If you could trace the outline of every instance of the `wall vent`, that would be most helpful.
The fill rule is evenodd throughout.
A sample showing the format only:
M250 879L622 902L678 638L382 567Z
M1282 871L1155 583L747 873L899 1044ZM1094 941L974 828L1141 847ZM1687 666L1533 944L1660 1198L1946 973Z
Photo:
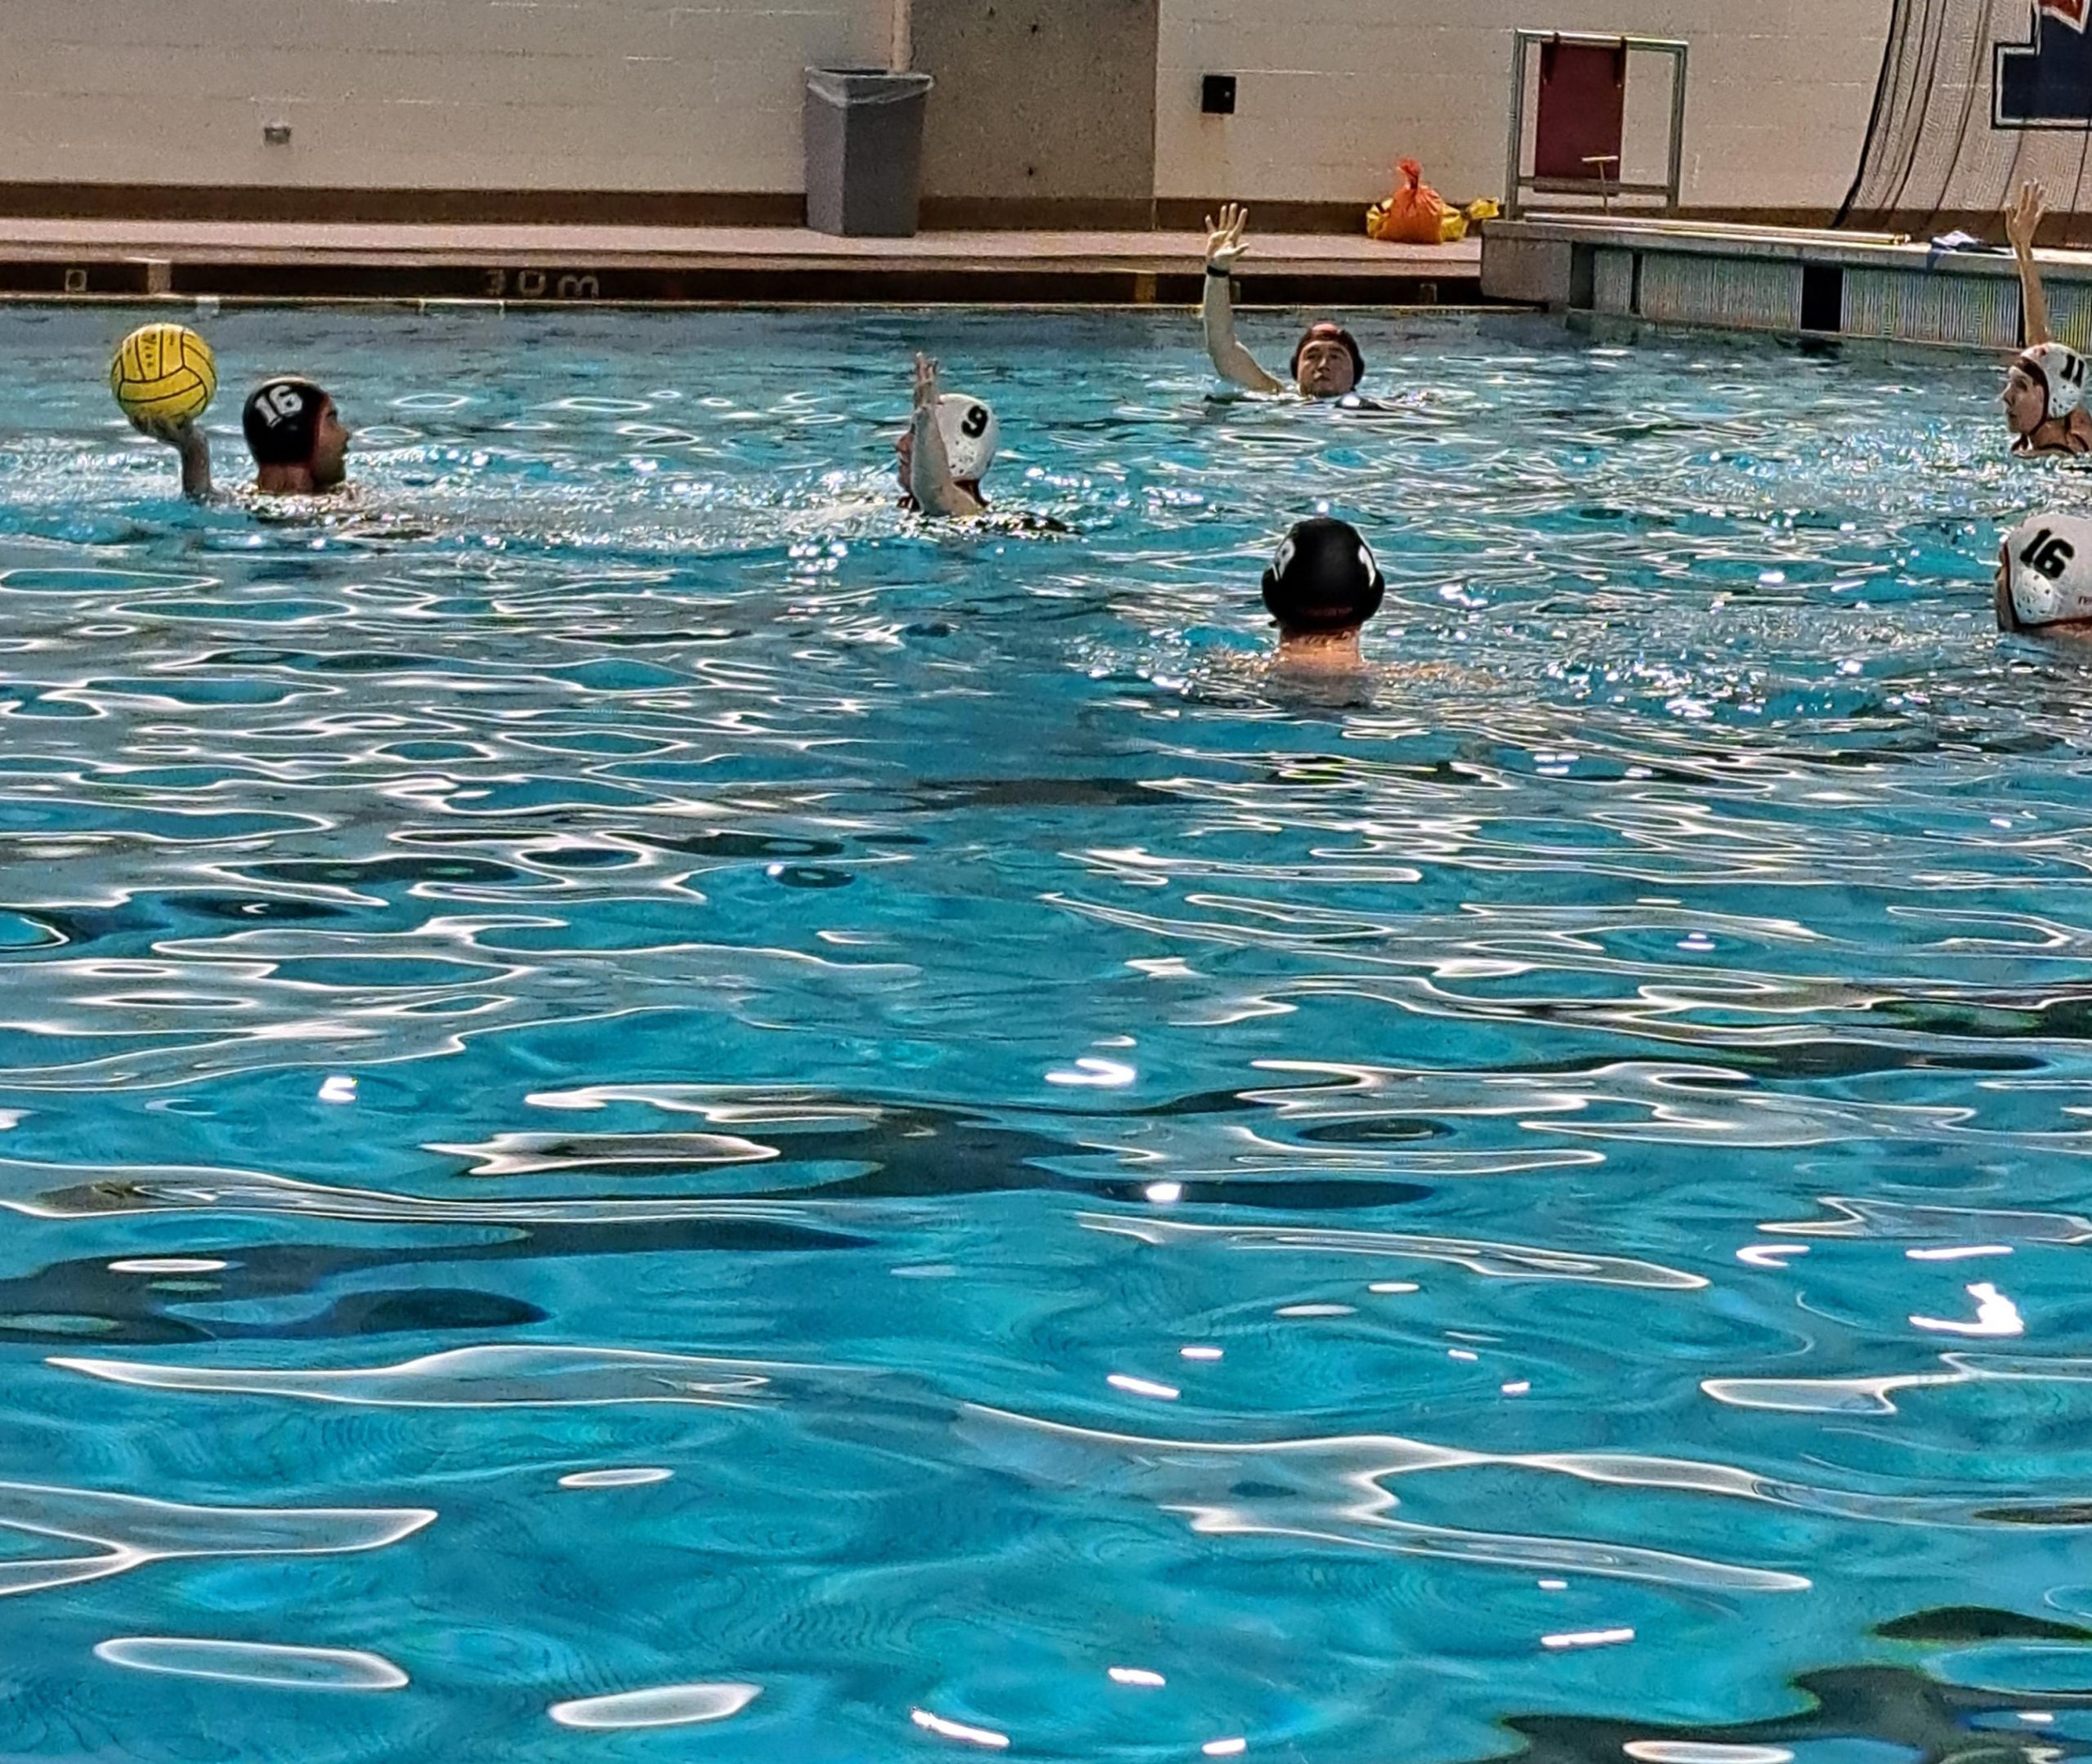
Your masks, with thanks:
M1642 257L1638 310L1643 317L1656 322L1797 333L1802 327L1802 267L1799 263L1759 259L1740 260L1651 252Z
M1892 270L1854 267L1844 276L1844 328L1848 334L1898 340L1944 343L2008 350L2016 347L2019 333L2019 301L2017 282L2008 277L1932 275L1919 270Z

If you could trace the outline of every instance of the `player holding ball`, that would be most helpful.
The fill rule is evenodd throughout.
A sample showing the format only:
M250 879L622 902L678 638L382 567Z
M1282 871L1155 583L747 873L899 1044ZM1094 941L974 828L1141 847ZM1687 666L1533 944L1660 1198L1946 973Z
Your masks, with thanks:
M161 324L142 327L123 340L112 364L110 382L119 407L139 431L174 448L181 459L183 495L200 501L212 495L208 440L196 425L216 392L216 360L203 337L185 326ZM338 489L346 480L346 456L351 436L330 395L307 378L276 375L251 392L243 409L243 431L257 468L253 492L264 496L310 495Z

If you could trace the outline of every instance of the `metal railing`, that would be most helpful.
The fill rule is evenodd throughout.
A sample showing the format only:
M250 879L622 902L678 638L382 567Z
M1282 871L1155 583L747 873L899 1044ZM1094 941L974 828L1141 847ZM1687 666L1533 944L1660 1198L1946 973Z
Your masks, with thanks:
M1665 213L1676 212L1681 193L1688 49L1684 40L1519 29L1514 32L1505 207L1506 217L1515 218L1522 212L1524 194L1596 195L1608 211L1615 197L1662 196ZM1591 179L1540 178L1527 175L1524 169L1524 141L1531 51L1549 43L1624 51L1628 54L1661 54L1674 60L1667 173L1665 182L1625 182L1607 176L1603 164ZM1616 156L1604 156L1616 165Z

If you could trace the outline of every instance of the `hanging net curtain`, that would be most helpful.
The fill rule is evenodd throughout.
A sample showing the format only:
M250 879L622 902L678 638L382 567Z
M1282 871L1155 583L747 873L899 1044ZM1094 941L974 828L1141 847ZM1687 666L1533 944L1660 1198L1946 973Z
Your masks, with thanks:
M1924 234L1960 226L1989 238L2001 235L1998 217L2022 179L2045 185L2058 233L2092 239L2090 172L2092 169L2092 0L1896 0L1862 164L1839 217L1839 225Z

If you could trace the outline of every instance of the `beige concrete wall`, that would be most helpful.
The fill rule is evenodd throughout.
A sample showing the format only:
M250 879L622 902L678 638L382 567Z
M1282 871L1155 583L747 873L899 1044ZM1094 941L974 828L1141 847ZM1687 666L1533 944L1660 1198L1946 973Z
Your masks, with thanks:
M415 186L444 188L792 191L802 187L802 68L810 61L885 60L889 0L0 0L0 179L5 181ZM271 119L293 125L289 147L265 146L262 126Z
M1164 198L1236 194L1246 200L1369 200L1385 191L1392 161L1406 153L1424 162L1427 177L1450 198L1500 194L1505 159L1512 30L1518 27L1682 38L1691 44L1684 200L1692 205L1829 208L1841 201L1857 165L1887 32L1891 0L1164 0L1158 76L1157 185ZM1668 79L1638 59L1629 74L1629 157L1656 172ZM1240 78L1237 114L1221 119L1199 114L1199 80L1202 72L1235 73Z
M0 0L0 182L788 192L801 187L801 73L807 61L883 59L888 0ZM1693 204L1828 208L1844 194L1871 105L1889 0L1568 0L1535 11L1536 0L1161 0L1156 120L1156 194L1365 203L1385 191L1393 158L1412 151L1449 196L1497 193L1501 184L1510 32L1513 25L1684 36L1693 44L1685 194ZM1661 78L1637 74L1629 135L1649 172L1666 95ZM1198 113L1200 74L1239 75L1239 114L1212 119ZM292 124L288 149L263 145L263 123ZM1095 132L1100 119L1076 106L1064 123Z
M925 197L1145 200L1153 194L1154 109L1159 0L912 0L915 65L936 78L928 121L923 182Z

